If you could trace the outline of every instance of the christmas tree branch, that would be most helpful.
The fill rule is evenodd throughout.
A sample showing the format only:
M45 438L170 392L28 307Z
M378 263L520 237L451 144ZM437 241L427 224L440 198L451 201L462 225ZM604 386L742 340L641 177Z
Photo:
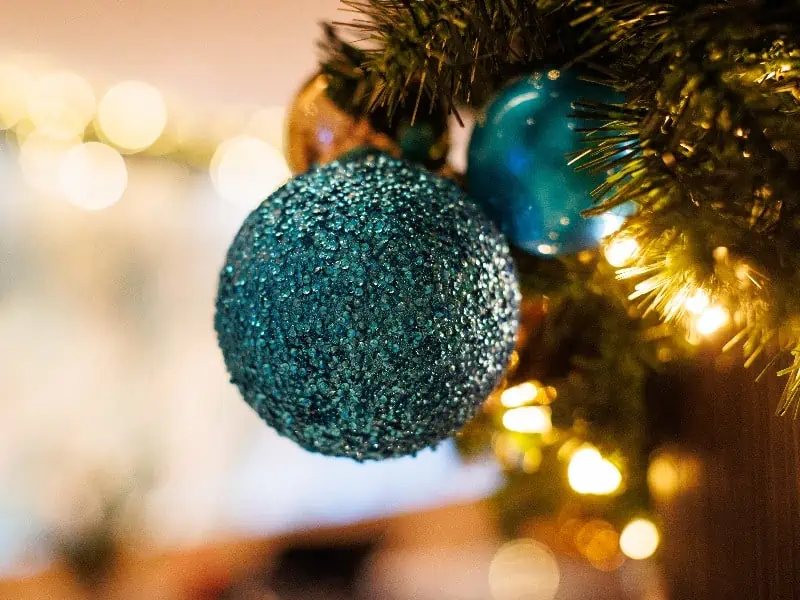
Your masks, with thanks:
M497 87L513 76L527 72L543 57L546 43L541 11L535 2L527 0L471 0L460 2L445 0L343 0L344 4L358 15L353 22L338 25L360 38L363 53L355 66L370 93L366 100L369 108L386 107L391 115L398 106L410 101L418 108L425 102L431 104L441 100L451 109L457 104L479 104L485 101ZM326 45L324 64L344 64L353 62L339 43ZM409 98L410 85L418 85L416 97Z
M345 3L360 16L352 27L368 44L354 61L368 110L382 105L391 111L411 99L415 107L442 99L448 104L481 104L507 80L539 68L579 65L584 75L626 93L625 105L609 106L576 102L574 116L585 122L586 150L570 158L576 167L610 174L596 191L595 214L631 201L640 209L618 236L636 239L639 251L619 274L637 281L633 297L646 310L654 310L670 321L690 321L686 301L701 294L728 314L735 342L742 342L747 362L772 345L795 352L800 346L800 118L800 0L511 0L448 2L441 0L355 0ZM800 381L796 369L788 371L790 382L779 411L786 414L800 406ZM344 53L332 46L326 63L341 63ZM408 94L413 83L419 84L414 99Z
M638 279L636 299L670 319L686 319L686 299L699 292L724 305L732 317L736 341L743 341L748 363L781 333L793 350L800 338L800 259L795 242L800 234L800 102L800 51L796 43L800 29L798 4L754 2L724 3L650 2L646 1L610 2L593 25L595 33L602 32L615 63L608 83L631 93L626 108L578 105L577 117L596 121L586 132L591 151L582 153L582 167L597 170L618 169L595 194L599 202L593 214L631 200L640 206L639 213L619 235L635 238L641 247L634 261L619 274ZM800 399L800 387L792 376L779 412L790 412ZM614 140L623 135L635 135L638 141L623 147Z

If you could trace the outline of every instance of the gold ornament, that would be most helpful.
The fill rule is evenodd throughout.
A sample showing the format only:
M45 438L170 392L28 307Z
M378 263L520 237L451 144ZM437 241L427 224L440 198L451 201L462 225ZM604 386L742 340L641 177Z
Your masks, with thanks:
M325 74L317 74L303 86L288 111L285 154L291 171L296 175L305 172L314 165L328 163L348 152L367 145L374 147L399 157L401 149L388 136L375 131L367 119L350 116L335 104L327 95L328 82Z
M444 167L449 149L449 138L447 112L439 105L436 110L421 109L414 120L413 105L402 107L392 118L379 108L369 115L354 116L341 109L328 95L329 82L327 76L319 73L303 86L289 109L287 121L286 150L288 164L294 174L303 173L315 164L326 164L355 149L367 146L381 150L398 158L403 157L437 172Z

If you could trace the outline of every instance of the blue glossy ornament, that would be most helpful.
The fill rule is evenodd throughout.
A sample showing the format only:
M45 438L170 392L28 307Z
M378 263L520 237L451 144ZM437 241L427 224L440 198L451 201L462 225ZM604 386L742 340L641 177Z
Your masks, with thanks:
M614 214L585 219L581 213L592 206L591 191L603 182L604 176L575 170L564 156L583 148L577 120L567 117L574 112L572 103L579 100L590 100L607 103L621 102L619 95L607 87L582 81L572 72L550 72L519 79L501 91L479 118L470 142L468 158L467 180L470 194L480 202L513 244L530 253L545 256L573 253L597 246L602 238L615 230L630 211L628 207L613 210Z
M230 248L220 278L215 325L228 370L244 398L269 425L310 451L362 460L413 454L450 436L471 418L498 382L513 350L518 320L520 294L506 240L478 206L452 182L406 162L366 149L296 177L270 197L248 217Z

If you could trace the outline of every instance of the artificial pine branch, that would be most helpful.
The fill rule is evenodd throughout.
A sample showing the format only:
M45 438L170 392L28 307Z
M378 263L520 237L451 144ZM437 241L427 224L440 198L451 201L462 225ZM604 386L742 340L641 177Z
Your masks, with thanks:
M496 88L512 77L529 72L544 55L547 41L543 27L542 12L535 1L527 0L468 0L456 2L448 0L343 0L343 4L358 15L353 22L338 25L359 37L364 47L353 72L357 72L370 95L364 97L368 108L385 107L392 115L397 107L410 102L417 111L442 100L450 109L459 104L479 104L485 101ZM352 63L353 56L344 51L345 47L337 42L327 44L323 64L340 66ZM345 70L333 68L332 72L342 74ZM411 86L416 86L416 94L410 95Z
M728 307L748 363L780 338L780 349L800 349L800 107L800 0L509 0L449 2L442 0L352 0L344 2L360 15L352 29L360 33L369 46L356 62L369 108L387 107L390 112L409 99L410 85L420 83L414 106L424 100L481 105L504 81L545 66L584 65L596 70L592 78L626 93L627 103L616 107L576 102L576 117L586 122L587 149L572 158L577 167L612 173L596 191L596 214L630 201L640 209L619 235L636 238L641 249L633 264L621 272L638 280L635 296L645 310L655 310L670 320L687 317L683 299L699 290ZM790 381L779 412L796 412L800 404L800 377L789 369ZM343 53L333 51L329 56L334 63Z
M626 108L579 105L576 116L596 121L586 134L592 151L584 153L583 168L618 170L595 193L599 202L593 214L631 200L641 207L638 215L620 235L635 236L642 248L635 262L621 274L641 278L639 300L670 318L683 318L682 298L698 288L730 306L749 363L782 333L792 349L800 338L800 254L795 243L800 237L800 99L800 4L796 2L705 2L632 0L602 3L603 11L586 10L597 15L590 30L613 60L609 83L630 92ZM779 409L782 414L797 408L800 390L793 375ZM623 147L615 139L634 134L636 141Z

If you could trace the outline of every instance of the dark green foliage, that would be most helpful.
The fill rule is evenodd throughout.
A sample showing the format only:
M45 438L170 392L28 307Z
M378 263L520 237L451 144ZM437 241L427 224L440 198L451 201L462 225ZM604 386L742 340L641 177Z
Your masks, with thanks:
M623 276L649 279L641 303L678 322L686 316L669 303L687 290L702 289L732 314L734 341L741 341L748 361L780 340L779 349L800 350L800 118L800 2L796 0L661 1L657 0L512 0L453 2L425 0L364 0L346 3L361 17L355 26L371 47L355 62L370 106L402 104L413 81L421 82L419 99L480 104L508 79L541 67L579 65L583 74L627 93L625 106L607 106L576 102L576 116L586 122L587 151L573 157L576 167L614 173L595 192L597 213L631 200L641 208L621 234L635 237L643 250ZM790 370L790 385L778 411L783 413L800 407L800 370ZM713 252L720 247L728 248L723 258Z
M588 32L613 59L606 72L609 83L630 93L626 108L578 106L577 116L594 118L597 126L586 132L592 151L582 167L604 170L617 163L624 168L595 193L600 202L596 211L631 200L642 206L638 217L628 226L628 234L638 238L643 248L635 266L659 283L644 300L659 308L660 298L673 297L686 287L701 287L729 306L749 361L782 332L790 349L800 340L800 256L796 242L800 237L800 53L800 5L796 2L665 2L633 1L604 3L606 8ZM784 413L796 404L799 391L793 378L779 410ZM727 260L713 259L718 247L728 248ZM621 155L616 140L624 138L629 154Z
M440 98L450 107L460 103L481 103L490 97L492 92L510 78L527 72L544 56L546 40L540 9L534 3L523 0L452 1L448 0L344 0L343 4L360 14L356 20L346 26L365 42L359 52L343 42L329 29L325 67L328 72L357 74L360 97L371 108L385 106L391 114L400 105L408 104L425 110ZM417 88L412 96L412 86Z
M557 390L557 398L551 405L553 426L565 433L561 443L542 445L536 435L506 432L520 449L538 448L542 455L541 463L533 473L509 468L504 486L496 498L505 534L517 537L532 516L553 515L569 501L579 504L589 514L602 517L620 527L633 517L648 508L647 471L648 456L655 445L646 426L645 386L663 364L657 360L658 349L673 349L664 329L653 319L642 319L628 311L623 295L608 292L621 291L607 265L591 260L551 261L519 254L518 263L523 274L521 283L524 296L531 298L544 297L545 310L523 347L518 348L519 362L509 380L509 386L533 379ZM607 455L622 457L625 471L625 488L619 496L589 498L570 491L565 461L558 456L564 439L573 436L596 445ZM492 432L504 431L496 415L485 411L459 436L459 447L467 456L477 454L492 443Z

